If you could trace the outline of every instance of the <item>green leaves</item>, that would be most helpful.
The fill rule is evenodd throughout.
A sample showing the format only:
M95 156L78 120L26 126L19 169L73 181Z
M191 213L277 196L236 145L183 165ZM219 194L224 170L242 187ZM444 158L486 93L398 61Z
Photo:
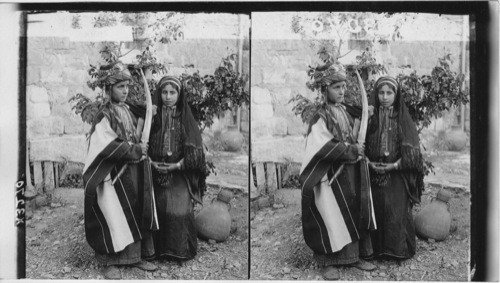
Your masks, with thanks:
M450 70L450 64L452 59L451 54L445 54L442 58L438 58L438 65L433 68L430 76L426 75L418 76L414 70L410 75L399 74L398 78L405 98L405 102L411 115L413 120L417 125L419 132L424 128L430 125L432 118L440 117L441 112L469 102L469 95L468 90L461 88L466 77L462 74L457 74Z
M192 111L195 118L203 129L212 125L215 117L228 110L233 110L245 104L249 105L249 93L244 89L248 81L248 76L240 74L236 71L237 54L232 54L222 59L221 63L215 70L213 75L206 75L201 77L198 70L196 70L190 74L184 73L181 78L185 87L187 98L191 106ZM191 68L195 66L184 66Z
M203 129L212 125L215 117L228 110L234 110L243 105L249 105L249 92L245 89L248 82L248 75L239 74L236 69L238 58L237 54L231 54L221 60L221 64L215 69L213 74L201 76L193 64L185 65L185 71L180 78L183 84L187 100L191 107L194 117ZM72 108L76 114L81 116L84 122L91 124L98 111L105 104L104 89L104 80L109 74L110 70L102 69L98 66L90 65L88 71L90 78L86 85L94 91L98 88L102 91L94 101L79 92L68 101L75 103ZM127 99L142 104L145 100L142 79L138 68L150 68L153 74L166 74L167 70L164 65L160 63L151 49L147 47L136 59L138 64L133 67L128 66L132 76L132 81L129 87L129 94ZM119 57L119 50L112 44L104 44L100 52L103 59L106 63ZM154 79L148 81L151 93L155 92L157 83Z
M92 122L99 110L105 102L105 99L101 96L97 96L96 100L92 100L81 93L77 93L77 94L69 99L69 102L76 102L71 109L75 111L75 114L82 116L82 121L89 124L92 124Z
M300 115L302 120L304 124L309 124L314 115L321 105L321 99L317 96L314 101L307 98L300 94L295 95L288 103L294 103L292 110L296 116Z

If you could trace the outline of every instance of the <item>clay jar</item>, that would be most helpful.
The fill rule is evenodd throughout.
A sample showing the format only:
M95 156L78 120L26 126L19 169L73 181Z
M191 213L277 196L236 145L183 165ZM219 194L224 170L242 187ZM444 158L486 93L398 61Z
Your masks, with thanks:
M229 237L231 229L231 217L229 213L230 207L230 201L234 194L228 190L221 190L218 195L209 206L203 208L195 217L195 224L197 229L197 233L200 238L207 240L211 239L220 242L224 241Z
M239 151L242 147L244 142L244 138L243 134L236 130L229 130L221 133L221 140L223 148L226 151L235 152Z
M453 151L460 151L464 149L466 147L467 143L467 134L463 131L461 130L460 126L453 126L451 130L450 131L446 133L445 139L448 150Z
M451 197L451 193L443 189L441 189L433 200L417 214L414 220L416 232L417 236L427 239L433 239L437 241L445 240L449 233L451 224L451 215L449 211L449 200Z

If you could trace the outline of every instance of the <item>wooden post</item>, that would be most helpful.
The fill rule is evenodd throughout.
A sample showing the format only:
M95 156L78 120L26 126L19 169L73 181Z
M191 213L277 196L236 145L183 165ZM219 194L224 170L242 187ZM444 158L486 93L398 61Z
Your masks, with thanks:
M31 176L30 164L29 159L29 151L27 148L26 153L26 162L25 166L26 174L25 172L26 180L26 184L25 199L28 199L26 200L33 198L37 193L35 187L32 183Z
M267 162L269 163L266 163L266 171L267 189L267 193L270 194L274 194L274 193L277 189L277 176L275 163L271 162Z
M54 170L53 163L49 161L45 161L47 162L44 162L44 175L43 173L44 179L44 192L47 193L52 193L52 192L54 188Z
M252 167L250 166L249 174L250 176L250 199L253 200L257 198L260 195L258 189L254 184L254 180Z
M264 168L264 163L260 162L258 162L254 165L256 166L256 171L257 187L260 194L265 194L266 190L266 178Z
M54 170L54 178L55 178L54 180L55 188L59 188L59 164L57 162L53 162Z
M277 189L281 189L282 187L282 168L281 163L276 163L277 175Z
M40 194L41 193L43 193L44 181L44 179L42 167L42 162L38 161L36 161L33 163L34 169L34 183L36 192Z

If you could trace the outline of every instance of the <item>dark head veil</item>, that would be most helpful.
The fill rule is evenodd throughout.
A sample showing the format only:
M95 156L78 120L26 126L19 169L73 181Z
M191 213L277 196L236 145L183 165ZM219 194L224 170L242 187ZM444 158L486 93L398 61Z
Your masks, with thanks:
M370 120L370 129L368 132L366 154L372 161L377 161L375 154L380 146L380 131L379 112L380 102L378 98L378 90L382 85L387 85L394 89L396 96L393 105L393 114L392 118L396 118L398 122L398 133L397 142L400 147L401 161L401 169L405 178L408 183L410 196L414 202L419 202L424 186L423 180L424 174L423 158L420 149L420 142L418 132L416 126L411 117L402 95L401 88L399 84L395 78L388 76L383 76L378 79L374 86L370 99L372 105L374 105L374 114Z
M164 86L168 84L174 85L178 88L179 96L176 105L176 113L174 118L179 118L182 125L184 165L185 174L188 179L196 201L201 202L201 198L206 190L206 177L208 174L200 129L198 124L194 118L186 96L182 82L177 77L171 76L165 76L158 82L155 93L152 98L153 104L157 106L157 113L154 117L151 132L161 131L163 110L163 102L161 97L161 93Z

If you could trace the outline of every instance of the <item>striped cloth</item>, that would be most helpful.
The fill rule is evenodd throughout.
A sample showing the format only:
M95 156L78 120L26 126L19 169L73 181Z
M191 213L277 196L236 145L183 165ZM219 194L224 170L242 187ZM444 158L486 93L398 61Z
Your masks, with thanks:
M85 228L87 241L91 247L99 253L110 254L121 251L128 245L143 238L141 231L158 229L156 210L152 186L149 162L141 162L132 166L138 166L144 173L142 180L133 180L125 173L112 186L112 180L125 162L139 160L142 154L140 147L120 139L110 124L110 112L100 112L100 121L96 124L95 129L90 138L90 142L83 172L83 177L85 193Z
M360 229L372 229L376 226L374 217L371 193L369 189L369 178L365 161L359 164L348 165L330 186L329 181L342 162L357 159L357 149L343 142L341 137L335 137L327 128L325 114L320 112L313 119L311 129L306 139L306 148L299 179L302 191L302 219L304 238L309 247L316 253L323 254L329 254L340 250L346 245L359 239L360 222L367 226ZM347 170L354 170L355 166L361 167L361 183L364 188L366 197L361 196L361 201L356 201L356 194L348 179Z

